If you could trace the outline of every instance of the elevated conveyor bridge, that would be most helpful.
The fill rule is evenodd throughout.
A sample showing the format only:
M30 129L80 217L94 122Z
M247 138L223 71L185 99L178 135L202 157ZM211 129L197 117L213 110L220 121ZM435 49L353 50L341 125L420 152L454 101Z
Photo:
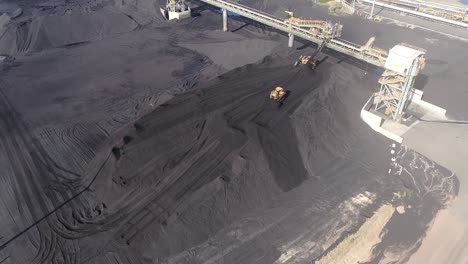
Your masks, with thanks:
M385 116L399 122L407 108L413 92L413 86L415 78L424 66L425 62L424 56L426 51L417 47L402 43L395 46L389 51L373 47L374 37L370 38L366 44L360 45L338 38L339 34L328 34L321 30L322 34L317 34L317 28L313 22L301 23L301 21L314 21L294 18L292 12L288 12L292 17L288 19L282 19L246 6L226 0L197 0L215 6L223 10L223 29L227 32L227 15L228 11L253 20L289 34L289 45L291 48L295 35L304 39L315 43L319 46L325 42L328 48L385 69L386 70L379 80L381 86L380 91L372 96L373 100L369 101L370 105L374 106L375 111L384 111ZM341 32L341 25L339 25L339 32Z
M323 42L324 37L314 34L312 30L305 29L300 26L289 23L285 20L246 6L233 2L225 0L197 0L214 6L215 6L224 10L223 17L225 25L224 24L225 31L227 27L227 11L229 11L279 30L287 33L291 36L296 36L315 43L318 45ZM362 46L354 43L337 38L333 38L327 44L327 48L332 49L339 52L374 65L380 67L384 67L386 59L387 58L380 53L372 52L372 49L363 49Z

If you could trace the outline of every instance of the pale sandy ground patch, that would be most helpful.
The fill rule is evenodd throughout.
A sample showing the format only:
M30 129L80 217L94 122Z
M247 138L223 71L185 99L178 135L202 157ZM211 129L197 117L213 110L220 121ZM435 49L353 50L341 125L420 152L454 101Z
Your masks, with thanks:
M381 242L381 237L380 235L384 227L394 213L393 205L385 204L378 209L371 218L370 218L360 227L356 233L352 234L346 238L333 250L316 262L318 264L344 263L342 264L350 263L360 263L360 261L367 260L371 257L373 246Z
M439 212L425 238L420 248L412 257L408 263L413 264L426 263L431 264L442 263L461 264L468 263L468 209L466 206L468 199L468 167L466 163L468 156L467 146L468 142L468 128L466 125L437 123L421 123L412 131L408 134L406 144L410 147L418 151L453 171L458 177L460 181L460 190L458 196L450 207Z

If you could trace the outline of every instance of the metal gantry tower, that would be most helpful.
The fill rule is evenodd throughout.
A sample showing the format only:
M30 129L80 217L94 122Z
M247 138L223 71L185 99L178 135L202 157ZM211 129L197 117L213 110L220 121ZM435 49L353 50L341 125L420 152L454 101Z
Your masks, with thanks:
M425 63L424 54L425 56L425 50L406 44L399 44L390 50L385 66L385 70L380 79L379 80L380 88L375 98L375 111L382 112L396 121L400 121L402 116L408 105L408 103L412 95L415 78L418 74L420 70L424 67Z

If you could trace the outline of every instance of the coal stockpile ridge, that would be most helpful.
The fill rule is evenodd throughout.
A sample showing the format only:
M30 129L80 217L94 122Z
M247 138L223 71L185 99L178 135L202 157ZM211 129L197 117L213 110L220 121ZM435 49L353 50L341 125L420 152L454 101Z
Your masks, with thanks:
M263 63L239 68L217 78L205 88L177 96L117 134L100 157L107 157L94 186L97 198L108 206L106 218L115 239L111 247L129 253L136 249L141 255L175 260L192 248L211 240L227 241L225 237L213 239L231 225L248 217L259 219L270 210L291 216L313 207L317 212L315 223L309 235L319 241L328 236L324 222L344 223L337 206L357 192L368 190L386 193L393 187L382 187L383 177L374 174L386 155L363 167L356 162L350 146L356 138L345 113L331 113L329 107L342 105L341 99L333 98L343 87L337 73L331 74L331 68L338 68L338 73L352 74L340 66L324 63L316 70L279 65L278 61L268 58ZM271 247L293 238L310 223L306 222L290 228L291 235L274 239L262 255L262 264L279 257ZM269 93L275 86L282 86L289 92L284 104L280 106L268 98ZM300 113L304 111L304 101L316 114L308 117L314 122L299 124ZM244 254L243 248L225 255L227 263L236 263L236 254ZM299 132L311 125L315 126L308 132L319 142L310 142ZM200 252L195 258L187 259L186 263L201 263L206 260ZM315 153L304 154L304 148L312 147ZM298 202L291 213L287 204ZM322 251L318 246L312 254L318 255ZM329 121L333 115L344 120ZM352 221L359 221L359 214L353 216ZM272 223L273 228L283 223ZM334 193L339 187L341 195ZM340 88L333 88L338 81ZM372 135L366 128L362 130ZM327 209L335 212L326 213ZM249 228L248 224L241 228Z
M307 68L285 65L280 57L267 57L261 63L238 68L214 79L201 88L177 95L141 118L116 132L101 146L83 178L57 166L23 125L19 124L20 118L4 99L0 105L14 116L1 119L10 130L1 129L3 141L15 170L14 186L21 186L15 198L25 204L20 225L24 232L9 233L4 248L17 263L67 261L71 263L272 263L278 260L292 260L306 264L332 249L349 232L353 232L379 205L391 199L394 192L403 188L402 182L410 180L406 174L395 177L385 173L390 166L389 141L376 134L358 119L360 106L367 98L370 78L363 76L361 71L349 65L324 61L314 72ZM269 99L269 91L280 85L289 92L282 106ZM12 142L30 152L20 156ZM25 248L31 248L31 254L25 254ZM21 168L30 168L31 173L24 172ZM33 249L37 243L44 245L37 249ZM384 241L392 244L392 237ZM444 173L439 174L442 182Z

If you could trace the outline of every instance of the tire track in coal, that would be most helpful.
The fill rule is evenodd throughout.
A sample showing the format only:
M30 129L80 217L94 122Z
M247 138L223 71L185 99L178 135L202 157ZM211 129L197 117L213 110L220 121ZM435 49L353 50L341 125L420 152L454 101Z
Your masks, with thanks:
M243 102L228 110L224 114L230 126L240 129L242 131L252 131L249 127L253 127L255 132L249 136L257 139L278 185L284 191L288 191L300 185L307 177L307 173L300 152L295 146L298 146L297 137L289 117L307 96L311 93L316 93L320 91L317 89L323 80L323 73L316 74L316 72L303 67L291 70L281 70L281 74L277 74L273 79L277 86L281 86L288 91L289 96L285 100L283 106L279 107L268 98L263 96L259 98L257 94L246 97L242 99ZM248 106L257 105L254 109ZM277 72L271 69L269 71L275 73ZM241 85L236 83L236 87Z
M125 226L122 230L127 232L125 238L130 242L136 239L152 222L166 218L182 199L199 187L214 177L216 172L228 156L233 154L231 151L225 151L225 149L235 149L235 146L229 146L224 148L214 147L207 143L204 136L201 137L197 135L200 141L198 149L205 151L218 151L217 159L213 159L212 155L208 155L199 157L200 161L195 160L190 164L177 165L175 169L186 169L177 173L170 171L177 176L169 177L172 182L165 182L148 191L142 195L138 196L129 203L123 203L123 207L119 208L119 212L103 221L90 221L95 225L103 225L101 230L108 228L125 219L130 218L138 213L143 214L137 216L143 219L134 219L130 226ZM164 124L165 130L177 124L193 118L194 114L190 112L179 115L174 118L169 111L168 119L162 123L159 121L153 121L148 124L152 127L151 132L161 132L160 124ZM265 91L256 87L248 87L247 91L241 89L241 94L237 94L236 88L228 92L235 95L234 100L242 100L251 96L257 97ZM200 164L201 168L195 169L201 171L199 177L190 176L186 177L187 170L193 169L193 162ZM96 229L93 225L85 226L81 226L74 229L86 233ZM219 141L220 137L229 142L230 135L219 135L210 141L212 142ZM184 103L184 96L175 101L178 105ZM233 101L228 95L224 100L229 104ZM251 79L241 83L239 85L247 84L252 85ZM217 102L215 109L225 106ZM191 159L193 155L188 155L185 161L187 164L187 159ZM209 106L205 105L203 110L206 111ZM160 119L161 115L153 115L156 116ZM212 95L215 97L220 95ZM169 204L172 206L165 206Z
M166 149L165 155L156 155L148 160L143 162L143 166L129 172L128 176L119 175L115 175L120 181L124 181L127 188L131 186L128 181L140 183L147 178L154 178L149 181L151 183L159 177L151 177L151 174L154 173L154 169L157 168L163 173L169 171L187 157L191 153L192 153L196 145L201 146L198 142L204 130L204 127L207 121L205 119L190 121L190 126L194 129L200 130L197 136L197 139L192 141L186 140L187 142L182 143L183 148L170 147L173 143L167 140L157 140L156 146L162 149ZM141 149L142 142L137 145L126 145L124 149L125 152L129 151L133 151L137 148ZM171 134L171 137L178 137L177 135ZM188 133L183 133L184 137ZM118 169L121 166L117 165ZM168 157L170 157L168 161Z
M148 208L150 203L157 204L156 213L150 210L145 210L142 216L140 211L136 216L135 222L130 221L129 228L124 231L121 238L126 239L127 244L130 244L135 237L144 230L152 223L168 210L167 207L161 205L164 201L164 197L162 192L161 196L157 195L154 199L150 200L149 204L144 208ZM243 100L241 101L250 100L257 100L262 91L258 91L254 86L252 89L242 90L232 89L236 91L236 96L232 98L230 104L232 101ZM253 113L251 112L247 113L238 119L241 123L244 119L251 120L255 118L259 111L256 107ZM215 94L211 95L203 91L200 92L204 102L210 102L210 97L215 100L219 95ZM212 157L222 157L219 161L215 158L216 164L221 164L225 157L230 154L230 150L226 154L222 154L216 151L215 155L211 154ZM245 87L245 85L249 84L250 80L240 80L233 85L236 87ZM204 104L205 111L215 110L218 107L207 104ZM180 195L175 202L169 204L177 204L177 200L188 194L188 190L180 191ZM183 184L184 188L194 188L198 187L195 181L190 184ZM174 186L178 181L182 181L183 177L179 176L177 180L174 184L170 184L170 186ZM286 82L295 78L297 73L290 77L284 82ZM132 227L137 226L136 230L132 231ZM224 142L230 141L222 137ZM219 150L228 149L233 149L228 147ZM170 191L170 187L163 192ZM194 169L191 171L199 171L199 169ZM172 178L178 176L167 176ZM200 162L195 163L199 166ZM209 167L211 165L204 165ZM219 103L216 99L217 104Z
M98 171L94 176L89 184L79 192L72 197L62 203L53 210L46 214L35 222L2 244L0 246L0 251L4 249L11 243L24 234L26 234L30 230L35 227L39 227L39 226L43 220L47 220L49 216L53 215L55 213L63 207L77 198L91 187L96 179L96 178L100 173L106 163L109 159L110 153L100 167ZM41 245L36 255L43 255L44 250ZM42 229L38 228L38 231L40 234ZM53 237L56 234L52 233ZM46 231L50 230L46 228ZM45 263L42 261L41 259L41 263ZM39 238L42 239L42 236ZM52 244L48 246L50 247ZM48 224L51 225L51 223Z
M39 134L40 140L46 149L51 152L50 157L56 164L61 164L61 168L68 167L67 171L72 175L70 179L76 179L83 172L86 165L91 161L95 154L94 150L107 136L99 130L96 125L88 124L73 124L75 125L61 127L57 126L44 128ZM59 154L55 155L55 153L61 153Z
M52 198L47 193L47 184L67 178L54 168L62 169L55 163L50 164L51 159L43 149L41 145L30 135L26 126L21 122L21 118L11 105L2 90L0 90L0 144L6 151L15 176L12 183L15 190L16 199L25 201L28 211L18 210L24 219L32 218L33 223L0 245L0 250L4 250L8 245L33 228L37 228L39 235L44 231L49 232L51 227L57 226L57 222L52 222L47 218L72 201L79 196L94 182L95 177L86 188L79 192L74 191L66 180L63 185L67 191L58 194L66 198L64 202ZM51 232L51 236L47 237L41 235L39 239L41 241L38 251L35 256L36 261L42 263L49 258L49 252L54 252L57 242L58 234ZM3 81L1 85L7 85ZM56 257L53 254L50 258ZM44 223L43 220L49 220ZM27 217L30 213L31 217Z
M120 237L124 238L129 237L127 240L128 243L135 238L136 235L146 228L159 217L167 210L159 210L156 214L149 210L143 210L145 213L141 216L138 215L143 211L138 212L136 216L137 217L136 222L131 224L137 226L143 224L143 228L137 228L135 232L131 232L131 229L122 233L130 233L130 235L123 235ZM181 184L184 188L176 198L176 200L187 194L190 188L195 189L202 185L199 183L204 177L196 177L198 180L189 184ZM213 165L216 164L214 168L223 161L230 152L228 152L220 155L214 155L215 159L211 161ZM158 195L149 201L149 203L156 203L160 202L162 195L164 195L166 191L171 191L170 187L164 190L160 195ZM178 177L177 181L182 181L181 176L166 176L172 178L176 178ZM200 154L201 147L199 147L194 155ZM202 144L206 141L203 139ZM209 164L204 166L210 167ZM189 189L185 188L190 185ZM145 206L146 209L150 206ZM201 164L198 161L197 164ZM194 166L193 164L189 166ZM201 127L204 129L204 126ZM197 137L200 139L200 136ZM249 94L250 92L246 93Z
M143 228L136 233L130 239L130 241L150 224L159 218L164 212L168 217L183 200L183 197L187 198L196 190L217 176L216 173L218 169L228 157L228 156L232 154L231 149L219 143L219 140L215 140L211 142L218 142L212 151L208 150L205 150L194 163L191 163L189 168L170 186L165 191L161 193L161 197L157 198L158 203L164 202L164 200L160 201L163 195L168 196L173 199L168 199L167 208L170 208L160 214L154 216L147 220L146 224L143 225ZM198 171L194 176L189 174L193 171Z
M152 223L158 219L162 222L161 217L167 218L182 200L182 197L198 188L208 181L212 180L213 176L211 171L216 171L217 166L223 162L231 152L228 146L228 151L218 146L213 148L213 143L220 141L215 138L210 140L211 143L206 143L206 136L202 136L207 126L206 121L200 121L202 124L195 136L198 138L193 141L197 144L188 146L188 150L178 162L177 166L173 165L176 168L158 182L153 185L152 190L141 195L137 195L131 198L131 202L118 210L120 211L131 212L131 216L120 232L122 239L125 239L128 244L131 242ZM158 125L143 120L144 127L156 127L159 134L162 132L161 127L166 130L179 123L187 123L187 121L193 119L193 114L186 115L182 112L175 116L171 115L169 119L165 119L164 116L158 115L157 120L171 120L171 122ZM193 175L187 175L188 171L198 171L202 165L202 173L197 177ZM191 100L184 99L182 95L182 97L175 100L179 103L190 103ZM170 108L165 108L166 112L171 113ZM215 152L219 155L214 155L209 152ZM151 129L152 134L157 133ZM199 167L196 169L189 169L193 167Z
M169 173L166 177L162 177L161 180L154 184L150 190L141 195L138 195L129 202L128 205L132 205L139 204L140 209L136 210L135 216L138 219L134 219L132 224L132 217L128 222L127 227L123 229L120 233L122 233L121 238L125 238L128 242L129 238L134 238L137 233L142 232L138 226L143 221L147 222L146 218L153 219L151 211L147 209L151 204L156 202L164 195L168 188L170 186L174 184L178 181L179 177L183 176L185 172L189 170L192 164L196 163L204 153L196 152L184 160ZM209 145L205 151L209 151L215 148L217 143L214 142ZM130 236L125 234L130 233Z
M0 91L0 126L1 140L6 152L15 176L16 188L23 191L18 192L25 196L25 200L33 218L39 218L41 211L46 211L48 208L40 186L40 181L31 176L29 180L27 175L35 175L33 170L37 170L35 162L31 156L31 151L28 156L27 151L20 151L29 149L26 142L32 143L31 141L26 139L24 128L18 126L17 122L18 116L10 105L2 91ZM32 205L32 201L38 201L40 211L35 210ZM47 182L42 173L35 176L40 177L42 181ZM22 197L15 197L19 200L22 200ZM31 185L26 184L31 181ZM25 214L23 217L27 217Z

